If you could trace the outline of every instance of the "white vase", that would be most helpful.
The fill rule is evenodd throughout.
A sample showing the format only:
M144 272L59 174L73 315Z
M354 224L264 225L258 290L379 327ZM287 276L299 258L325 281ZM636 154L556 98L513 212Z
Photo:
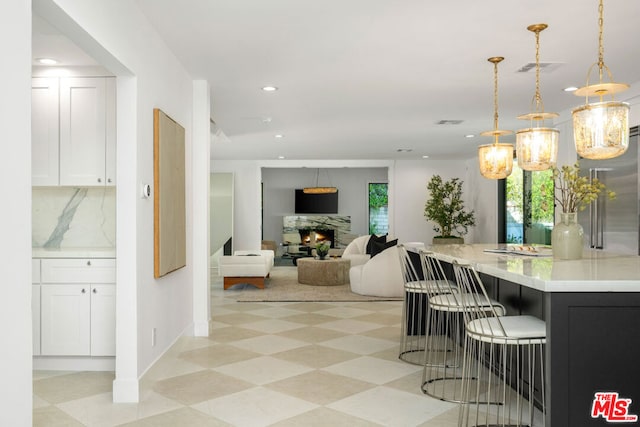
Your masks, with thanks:
M560 213L561 221L555 225L552 231L552 250L554 258L559 259L565 259L569 260L582 258L584 234L583 228L577 221L577 212L570 213Z

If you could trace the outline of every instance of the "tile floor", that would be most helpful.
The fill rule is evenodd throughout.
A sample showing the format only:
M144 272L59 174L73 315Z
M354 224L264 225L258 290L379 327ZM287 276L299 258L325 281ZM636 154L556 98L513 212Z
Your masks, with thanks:
M457 405L436 400L422 394L420 390L421 368L401 361L397 358L401 316L401 302L315 303L237 303L230 293L222 290L221 282L217 277L212 284L212 321L210 338L182 337L148 372L141 383L140 403L134 404L115 404L111 402L112 373L94 372L34 372L34 426L269 426L422 426L445 427L457 425Z

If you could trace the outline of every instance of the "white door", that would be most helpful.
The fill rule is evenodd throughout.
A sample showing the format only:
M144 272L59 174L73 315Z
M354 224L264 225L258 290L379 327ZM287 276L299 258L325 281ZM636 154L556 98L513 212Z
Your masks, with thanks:
M89 186L104 185L105 177L106 110L105 105L105 78L66 78L60 80L60 185L72 185Z
M92 285L91 296L91 356L115 356L115 324L116 288L114 284L102 284L100 285Z
M41 355L90 355L90 286L82 284L47 284L41 286Z
M31 126L32 136L32 186L58 186L59 174L59 89L57 78L33 78L32 83L32 122Z

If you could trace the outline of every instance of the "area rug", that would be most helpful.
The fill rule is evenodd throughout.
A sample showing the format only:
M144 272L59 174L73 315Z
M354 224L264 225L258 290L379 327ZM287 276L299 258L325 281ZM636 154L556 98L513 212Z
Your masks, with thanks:
M366 296L351 292L350 285L328 286L316 286L301 284L297 282L297 267L289 267L277 266L272 269L269 278L265 280L265 289L259 289L250 285L239 284L225 291L225 295L229 297L235 296L238 302L299 302L303 301L326 302L342 301L346 302L369 301L401 301L403 298Z

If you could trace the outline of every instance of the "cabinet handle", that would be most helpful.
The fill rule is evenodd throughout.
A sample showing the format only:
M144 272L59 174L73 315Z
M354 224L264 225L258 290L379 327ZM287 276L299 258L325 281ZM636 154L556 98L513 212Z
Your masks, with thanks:
M91 266L91 261L89 261L91 260L87 261L87 266Z
M107 181L109 183L113 182L112 181L111 178L108 178Z
M100 179L99 177L97 180L98 183L101 183L102 181L101 177Z
M83 293L86 293L86 289L83 288L81 292L81 293L85 294Z
M92 292L95 294L99 293L98 292L96 288L94 288Z

